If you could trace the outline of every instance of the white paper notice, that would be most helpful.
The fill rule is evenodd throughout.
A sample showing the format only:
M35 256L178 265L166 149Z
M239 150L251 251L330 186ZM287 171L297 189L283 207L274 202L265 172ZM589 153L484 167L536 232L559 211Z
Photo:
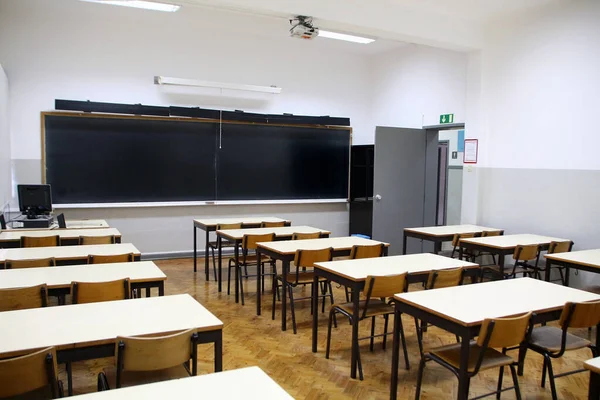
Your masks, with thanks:
M478 145L478 141L476 140L472 140L466 139L464 143L464 162L467 163L477 163Z

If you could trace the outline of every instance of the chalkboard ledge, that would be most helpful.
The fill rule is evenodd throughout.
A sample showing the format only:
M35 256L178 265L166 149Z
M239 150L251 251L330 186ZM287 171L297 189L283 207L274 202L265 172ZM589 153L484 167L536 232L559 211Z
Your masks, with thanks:
M66 204L53 204L53 209L79 209L102 208L112 208L167 207L209 206L232 205L267 205L290 204L319 204L342 203L348 203L348 199L301 199L279 200L247 200L225 201L201 201L179 202L136 202L114 203L88 203Z

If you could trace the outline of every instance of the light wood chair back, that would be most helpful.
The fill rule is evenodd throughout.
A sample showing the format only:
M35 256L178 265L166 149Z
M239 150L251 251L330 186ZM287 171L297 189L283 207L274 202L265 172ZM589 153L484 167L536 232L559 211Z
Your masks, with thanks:
M165 369L173 367L189 362L190 359L196 346L193 342L198 340L195 328L164 336L144 337L117 337L117 347L116 351L118 355L117 360L118 366L125 371L152 371Z
M20 248L35 247L54 247L60 245L60 239L59 235L53 235L55 236L37 237L25 236L21 236L20 241Z
M530 324L531 312L529 312L518 316L509 318L484 319L477 341L477 344L482 347L495 348L504 348L516 346L523 342Z
M474 233L464 233L460 234L455 234L452 241L452 246L455 247L459 246L460 239L474 238L477 235Z
M379 244L373 245L355 245L351 248L350 259L374 258L383 256L385 247L383 243Z
M320 232L315 232L313 233L293 233L292 240L300 240L319 239L320 237Z
M134 253L126 253L128 254L110 255L88 255L88 264L96 264L111 263L130 262L134 262Z
M297 250L295 256L294 263L297 268L303 267L306 268L310 268L314 267L314 263L319 262L326 262L332 260L333 248L324 248L326 249L306 250Z
M129 299L131 292L129 277L125 279L102 282L71 282L71 292L73 300L73 304L80 304Z
M242 229L242 223L233 223L229 224L218 224L217 226L217 230L225 230L238 229Z
M5 264L7 269L31 268L46 267L52 267L56 265L54 258L45 258L41 259L17 260L6 260Z
M257 243L262 242L270 242L275 240L275 233L268 233L266 234L248 234L243 236L242 243L242 248L244 251L251 250L255 250L257 247Z
M529 261L537 259L539 255L539 245L534 244L532 245L517 245L514 251L513 256L513 260Z
M559 321L560 326L564 329L569 328L588 328L596 326L600 323L600 300L595 301L575 303L570 302L566 303L561 314L561 317Z
M87 245L108 244L114 244L116 243L116 239L114 235L108 235L106 236L79 236L79 245Z
M504 231L483 231L481 235L481 237L493 237L500 236L502 235Z
M574 244L572 241L566 241L560 242L552 241L549 246L548 253L549 254L562 253L571 251Z
M261 228L267 228L284 227L285 225L285 221L274 222L270 222L264 221L262 222L261 223Z
M363 291L364 295L368 298L385 298L392 297L394 294L404 292L406 289L406 282L407 272L398 275L382 276L369 276L367 277Z
M58 383L58 372L55 348L49 347L30 354L18 357L0 360L0 398L10 398L32 392L50 385L52 397L59 398Z
M457 286L462 284L464 272L463 267L458 268L439 270L430 271L426 285L426 289L433 289L449 287Z
M7 311L20 310L34 308L46 307L48 302L47 292L47 288L45 284L41 284L36 286L10 289L0 289L0 312Z

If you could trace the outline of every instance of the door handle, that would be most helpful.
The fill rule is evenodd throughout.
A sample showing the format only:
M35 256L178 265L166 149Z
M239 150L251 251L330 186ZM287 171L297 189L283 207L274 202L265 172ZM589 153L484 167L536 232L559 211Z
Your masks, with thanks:
M377 201L381 201L382 197L381 195L377 194L375 196L375 200Z

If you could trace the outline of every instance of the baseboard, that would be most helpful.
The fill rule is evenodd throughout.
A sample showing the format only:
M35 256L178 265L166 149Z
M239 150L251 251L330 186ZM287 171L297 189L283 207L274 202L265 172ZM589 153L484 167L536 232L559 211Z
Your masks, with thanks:
M174 259L193 258L193 250L186 250L184 251L162 252L142 253L141 258L143 260L159 260ZM228 248L228 249L222 251L222 255L228 257L234 255L233 249ZM197 258L204 258L205 250L197 250ZM213 255L210 252L209 256Z

